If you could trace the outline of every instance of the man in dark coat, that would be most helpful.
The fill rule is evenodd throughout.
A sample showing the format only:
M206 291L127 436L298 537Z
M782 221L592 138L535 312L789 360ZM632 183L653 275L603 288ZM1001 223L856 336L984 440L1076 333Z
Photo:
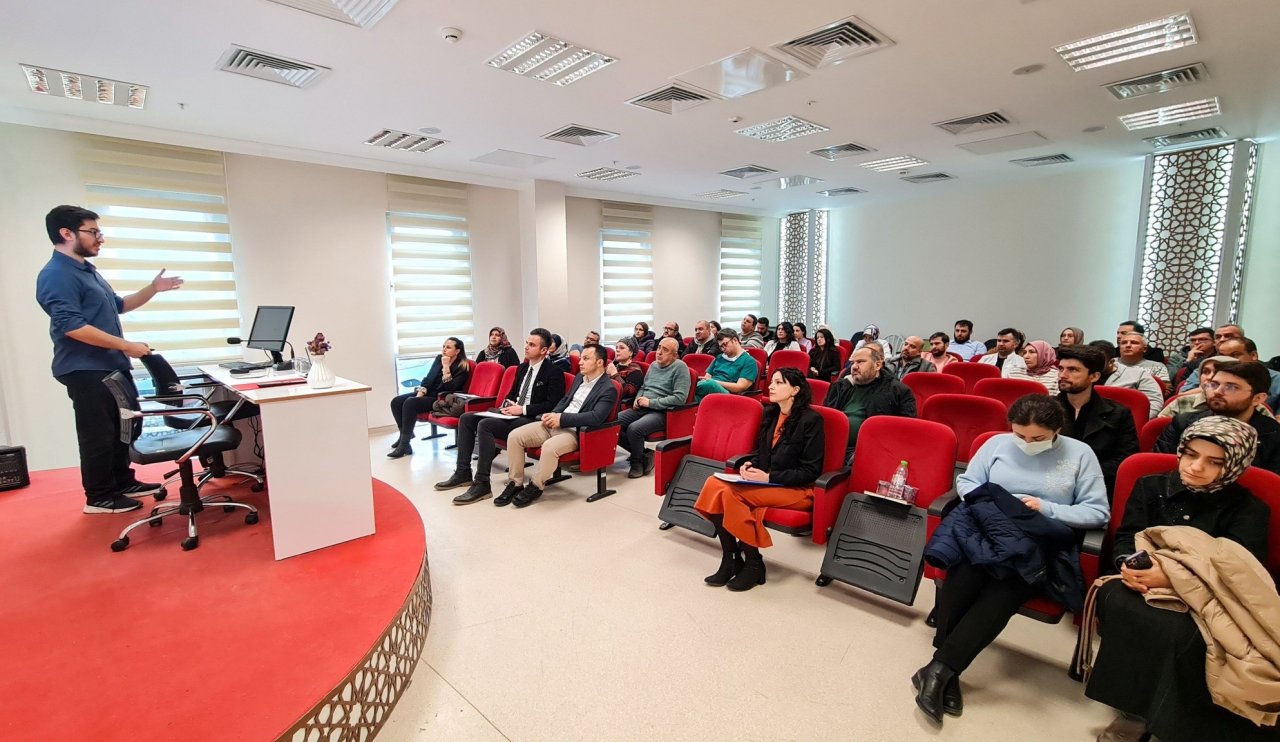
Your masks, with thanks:
M1060 392L1057 397L1064 409L1066 421L1062 434L1086 443L1094 452L1102 468L1109 502L1113 495L1117 470L1121 462L1139 449L1137 433L1132 414L1125 406L1096 394L1093 389L1106 365L1106 357L1100 350L1087 346L1066 346L1058 349L1059 369L1058 385Z
M870 417L882 414L916 418L917 412L914 397L908 387L894 377L893 373L885 368L884 356L878 344L867 344L855 351L850 357L850 373L831 385L822 406L843 411L849 419L850 426L846 452L846 462L851 459L861 424Z

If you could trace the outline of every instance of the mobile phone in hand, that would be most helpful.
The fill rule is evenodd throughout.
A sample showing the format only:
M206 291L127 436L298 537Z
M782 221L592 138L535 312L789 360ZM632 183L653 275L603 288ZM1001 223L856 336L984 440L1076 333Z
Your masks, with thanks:
M1152 568L1153 564L1151 557L1144 549L1134 554L1125 560L1124 564L1130 569L1137 570L1144 570Z

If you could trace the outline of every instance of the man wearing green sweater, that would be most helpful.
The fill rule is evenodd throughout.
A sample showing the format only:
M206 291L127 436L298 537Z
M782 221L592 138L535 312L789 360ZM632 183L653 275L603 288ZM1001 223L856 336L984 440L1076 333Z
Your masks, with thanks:
M679 345L673 338L667 337L658 342L656 361L650 366L632 408L618 415L621 431L619 445L629 453L629 478L640 478L653 470L653 454L645 449L646 436L665 428L666 410L686 403L690 388L690 375L686 364L678 359Z

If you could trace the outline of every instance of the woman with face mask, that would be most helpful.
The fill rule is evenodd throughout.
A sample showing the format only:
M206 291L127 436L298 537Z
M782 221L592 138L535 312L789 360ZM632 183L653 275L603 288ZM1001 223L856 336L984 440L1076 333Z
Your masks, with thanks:
M1110 514L1103 474L1094 452L1085 443L1059 434L1065 422L1063 408L1055 398L1034 393L1020 398L1011 405L1008 417L1013 432L994 436L981 447L955 485L962 499L987 484L998 485L1023 503L1022 516L1030 516L1029 510L1077 530L1097 529L1107 524ZM949 567L937 597L933 660L913 676L917 704L930 719L940 724L944 714L958 716L963 707L959 678L981 651L993 641L1024 602L1042 593L1043 585L1029 584L1018 570L987 568L962 560Z
M1160 526L1188 526L1240 544L1262 564L1267 562L1269 508L1236 482L1254 459L1258 436L1251 426L1221 415L1202 418L1187 428L1179 441L1177 469L1140 478L1127 501L1112 553L1122 579L1102 584L1096 596L1101 645L1085 695L1119 709L1123 714L1097 739L1106 741L1137 740L1150 733L1165 742L1183 740L1230 740L1277 739L1276 727L1261 727L1214 704L1206 684L1206 645L1191 614L1152 607L1141 597L1151 589L1171 586L1158 561L1153 560L1149 569L1135 569L1124 564L1136 552L1135 535L1148 528Z

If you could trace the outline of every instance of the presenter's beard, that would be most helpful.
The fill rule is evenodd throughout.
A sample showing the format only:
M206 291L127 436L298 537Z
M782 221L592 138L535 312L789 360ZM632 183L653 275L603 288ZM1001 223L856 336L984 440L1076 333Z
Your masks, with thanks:
M77 244L74 249L76 255L83 258L96 257L100 251L96 247L92 248L86 248L81 244Z

